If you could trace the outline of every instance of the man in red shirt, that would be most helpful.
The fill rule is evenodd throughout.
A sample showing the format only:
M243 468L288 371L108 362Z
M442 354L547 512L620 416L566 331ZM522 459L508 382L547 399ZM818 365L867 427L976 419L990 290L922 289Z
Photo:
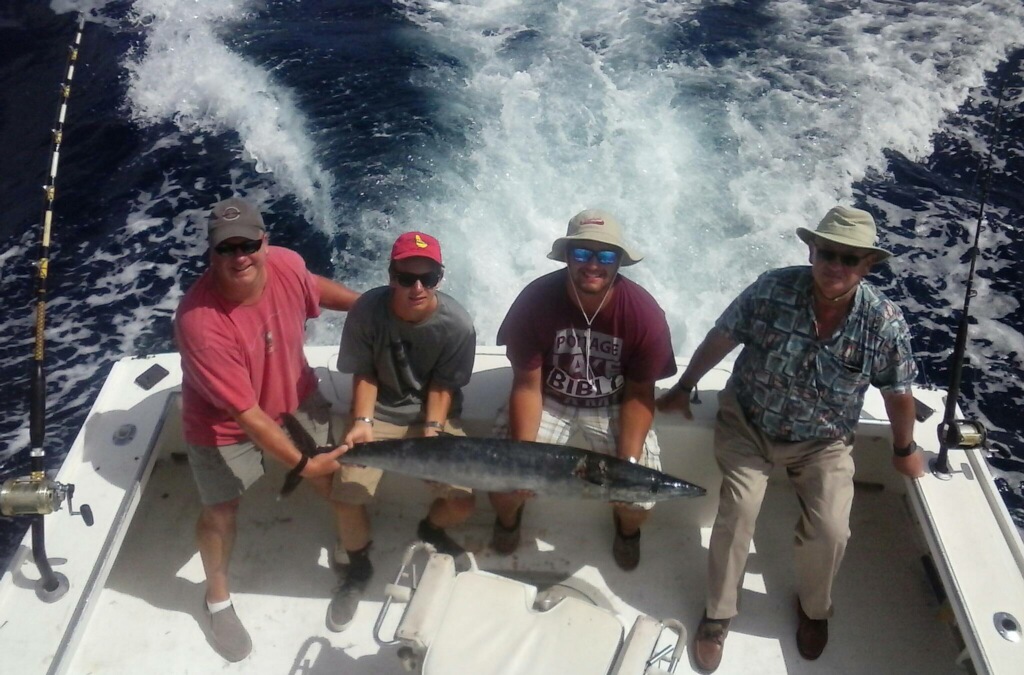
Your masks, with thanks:
M513 304L498 331L497 344L506 346L514 374L508 410L508 428L496 430L516 440L564 443L578 430L591 449L660 470L660 452L653 426L655 381L676 373L669 328L663 310L647 291L619 273L620 268L638 263L642 258L625 244L617 219L601 210L585 210L570 219L566 236L556 240L548 257L566 266L529 283ZM639 504L615 504L613 510L616 533L612 549L614 560L622 569L631 570L638 566L640 529L654 502ZM518 546L525 493L491 493L491 501L497 513L491 547L500 554L509 554Z
M321 446L329 442L330 406L317 389L317 381L303 354L305 320L318 316L321 307L346 312L359 296L351 289L308 271L301 257L287 249L270 246L262 217L253 204L235 197L214 204L208 226L209 268L184 295L175 317L175 334L182 361L183 426L191 466L203 505L197 524L197 539L207 581L205 600L214 647L228 661L240 661L251 652L251 640L232 607L228 581L228 568L235 537L237 512L242 493L263 474L264 454L269 454L290 468L304 463L301 473L325 497L344 447L307 460L280 425L283 413L294 413Z

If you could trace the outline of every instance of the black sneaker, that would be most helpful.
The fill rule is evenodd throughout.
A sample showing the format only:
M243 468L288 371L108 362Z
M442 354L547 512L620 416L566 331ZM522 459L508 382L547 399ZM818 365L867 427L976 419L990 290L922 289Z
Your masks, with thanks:
M334 590L326 615L326 625L332 632L342 632L350 626L354 618L358 604L373 574L373 568L368 556L369 544L357 552L348 552L350 563L339 567L339 573L343 575L343 581Z
M450 555L455 559L466 553L465 549L448 536L444 529L434 526L426 517L418 523L417 535L420 540L433 546L438 553Z
M333 593L326 616L326 625L332 632L341 632L347 629L352 623L360 600L366 588L368 580L358 580L346 579Z

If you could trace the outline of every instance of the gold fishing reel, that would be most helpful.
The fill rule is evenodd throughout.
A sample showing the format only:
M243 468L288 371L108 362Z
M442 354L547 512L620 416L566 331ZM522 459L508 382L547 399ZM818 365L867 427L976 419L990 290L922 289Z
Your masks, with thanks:
M986 445L987 439L987 431L982 423L973 419L955 419L950 426L943 422L939 424L937 429L940 442L945 442L947 447L964 448L972 448Z
M5 481L0 488L0 512L5 516L47 515L59 510L64 501L67 500L69 512L72 516L81 515L87 526L91 526L94 521L91 509L88 505L83 505L80 511L74 511L72 501L75 488L73 484L65 484L46 478L44 474L34 473L32 475L19 477Z

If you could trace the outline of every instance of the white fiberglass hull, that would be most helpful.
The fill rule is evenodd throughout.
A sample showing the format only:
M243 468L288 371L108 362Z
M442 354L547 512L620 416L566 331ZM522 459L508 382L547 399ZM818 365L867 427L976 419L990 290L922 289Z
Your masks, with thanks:
M211 648L202 625L203 574L193 540L198 501L182 451L175 396L181 378L176 354L118 362L56 480L76 484L76 503L90 503L97 519L93 529L65 512L47 516L47 549L56 570L69 577L70 591L50 605L37 599L28 537L0 582L0 646L5 672L298 672L401 673L396 646L379 646L372 636L373 621L430 499L420 480L388 475L373 510L375 576L351 629L338 635L325 629L324 615L335 578L328 564L334 532L326 506L304 487L281 503L275 500L284 472L275 464L244 500L232 569L234 602L255 643L249 659L228 665ZM952 479L906 481L889 466L889 434L880 397L872 390L858 434L856 495L852 519L853 537L837 584L830 642L819 662L805 662L796 652L791 540L798 506L782 475L772 483L759 523L745 582L740 616L733 622L720 673L959 672L962 644L978 672L1018 673L1024 660L1024 645L1002 637L1008 625L995 619L1002 613L1024 618L1024 562L1020 540L994 490L983 459L977 451L951 451ZM605 503L535 499L526 510L523 547L508 559L487 549L493 515L483 495L469 524L451 533L478 557L479 567L543 586L563 581L617 614L627 629L638 614L679 619L692 631L702 611L707 544L720 481L710 448L717 391L728 373L720 368L705 377L694 422L663 415L656 417L665 471L709 489L706 497L661 503L643 533L641 567L630 574L617 569L611 557L611 519ZM501 350L479 348L475 377L467 390L465 419L471 433L487 434L495 410L507 397L510 372ZM348 408L348 378L335 371L336 348L314 347L307 354L337 412ZM158 361L171 373L148 392L133 384L136 376ZM940 604L920 560L926 554L933 560L950 602ZM932 434L941 412L922 424L916 437L929 453L938 450ZM917 397L939 412L944 407L941 392L921 390ZM135 437L119 446L113 437L133 424ZM687 654L676 673L693 668Z

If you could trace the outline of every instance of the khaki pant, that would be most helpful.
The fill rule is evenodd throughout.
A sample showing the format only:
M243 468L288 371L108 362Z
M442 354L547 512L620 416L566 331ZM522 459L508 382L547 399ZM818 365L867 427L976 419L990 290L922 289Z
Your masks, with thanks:
M373 500L383 474L381 469L344 464L334 475L331 492L331 500L353 505L367 505ZM373 431L374 441L393 440L422 437L424 424L396 425L375 418ZM430 481L426 481L434 498L469 498L472 494L472 489L463 487L446 485ZM450 420L445 423L443 433L455 436L466 436L458 420ZM346 430L338 439L344 439L352 423L351 418L347 417L345 426Z
M849 519L854 492L853 483L854 464L849 439L784 442L773 441L749 423L739 406L732 389L728 387L719 394L719 409L715 432L715 457L723 474L719 506L709 545L707 616L716 619L730 618L738 614L738 598L756 522L771 470L775 464L783 465L800 501L801 515L795 530L795 559L798 596L805 613L812 619L827 619L832 612L831 590L850 536Z

